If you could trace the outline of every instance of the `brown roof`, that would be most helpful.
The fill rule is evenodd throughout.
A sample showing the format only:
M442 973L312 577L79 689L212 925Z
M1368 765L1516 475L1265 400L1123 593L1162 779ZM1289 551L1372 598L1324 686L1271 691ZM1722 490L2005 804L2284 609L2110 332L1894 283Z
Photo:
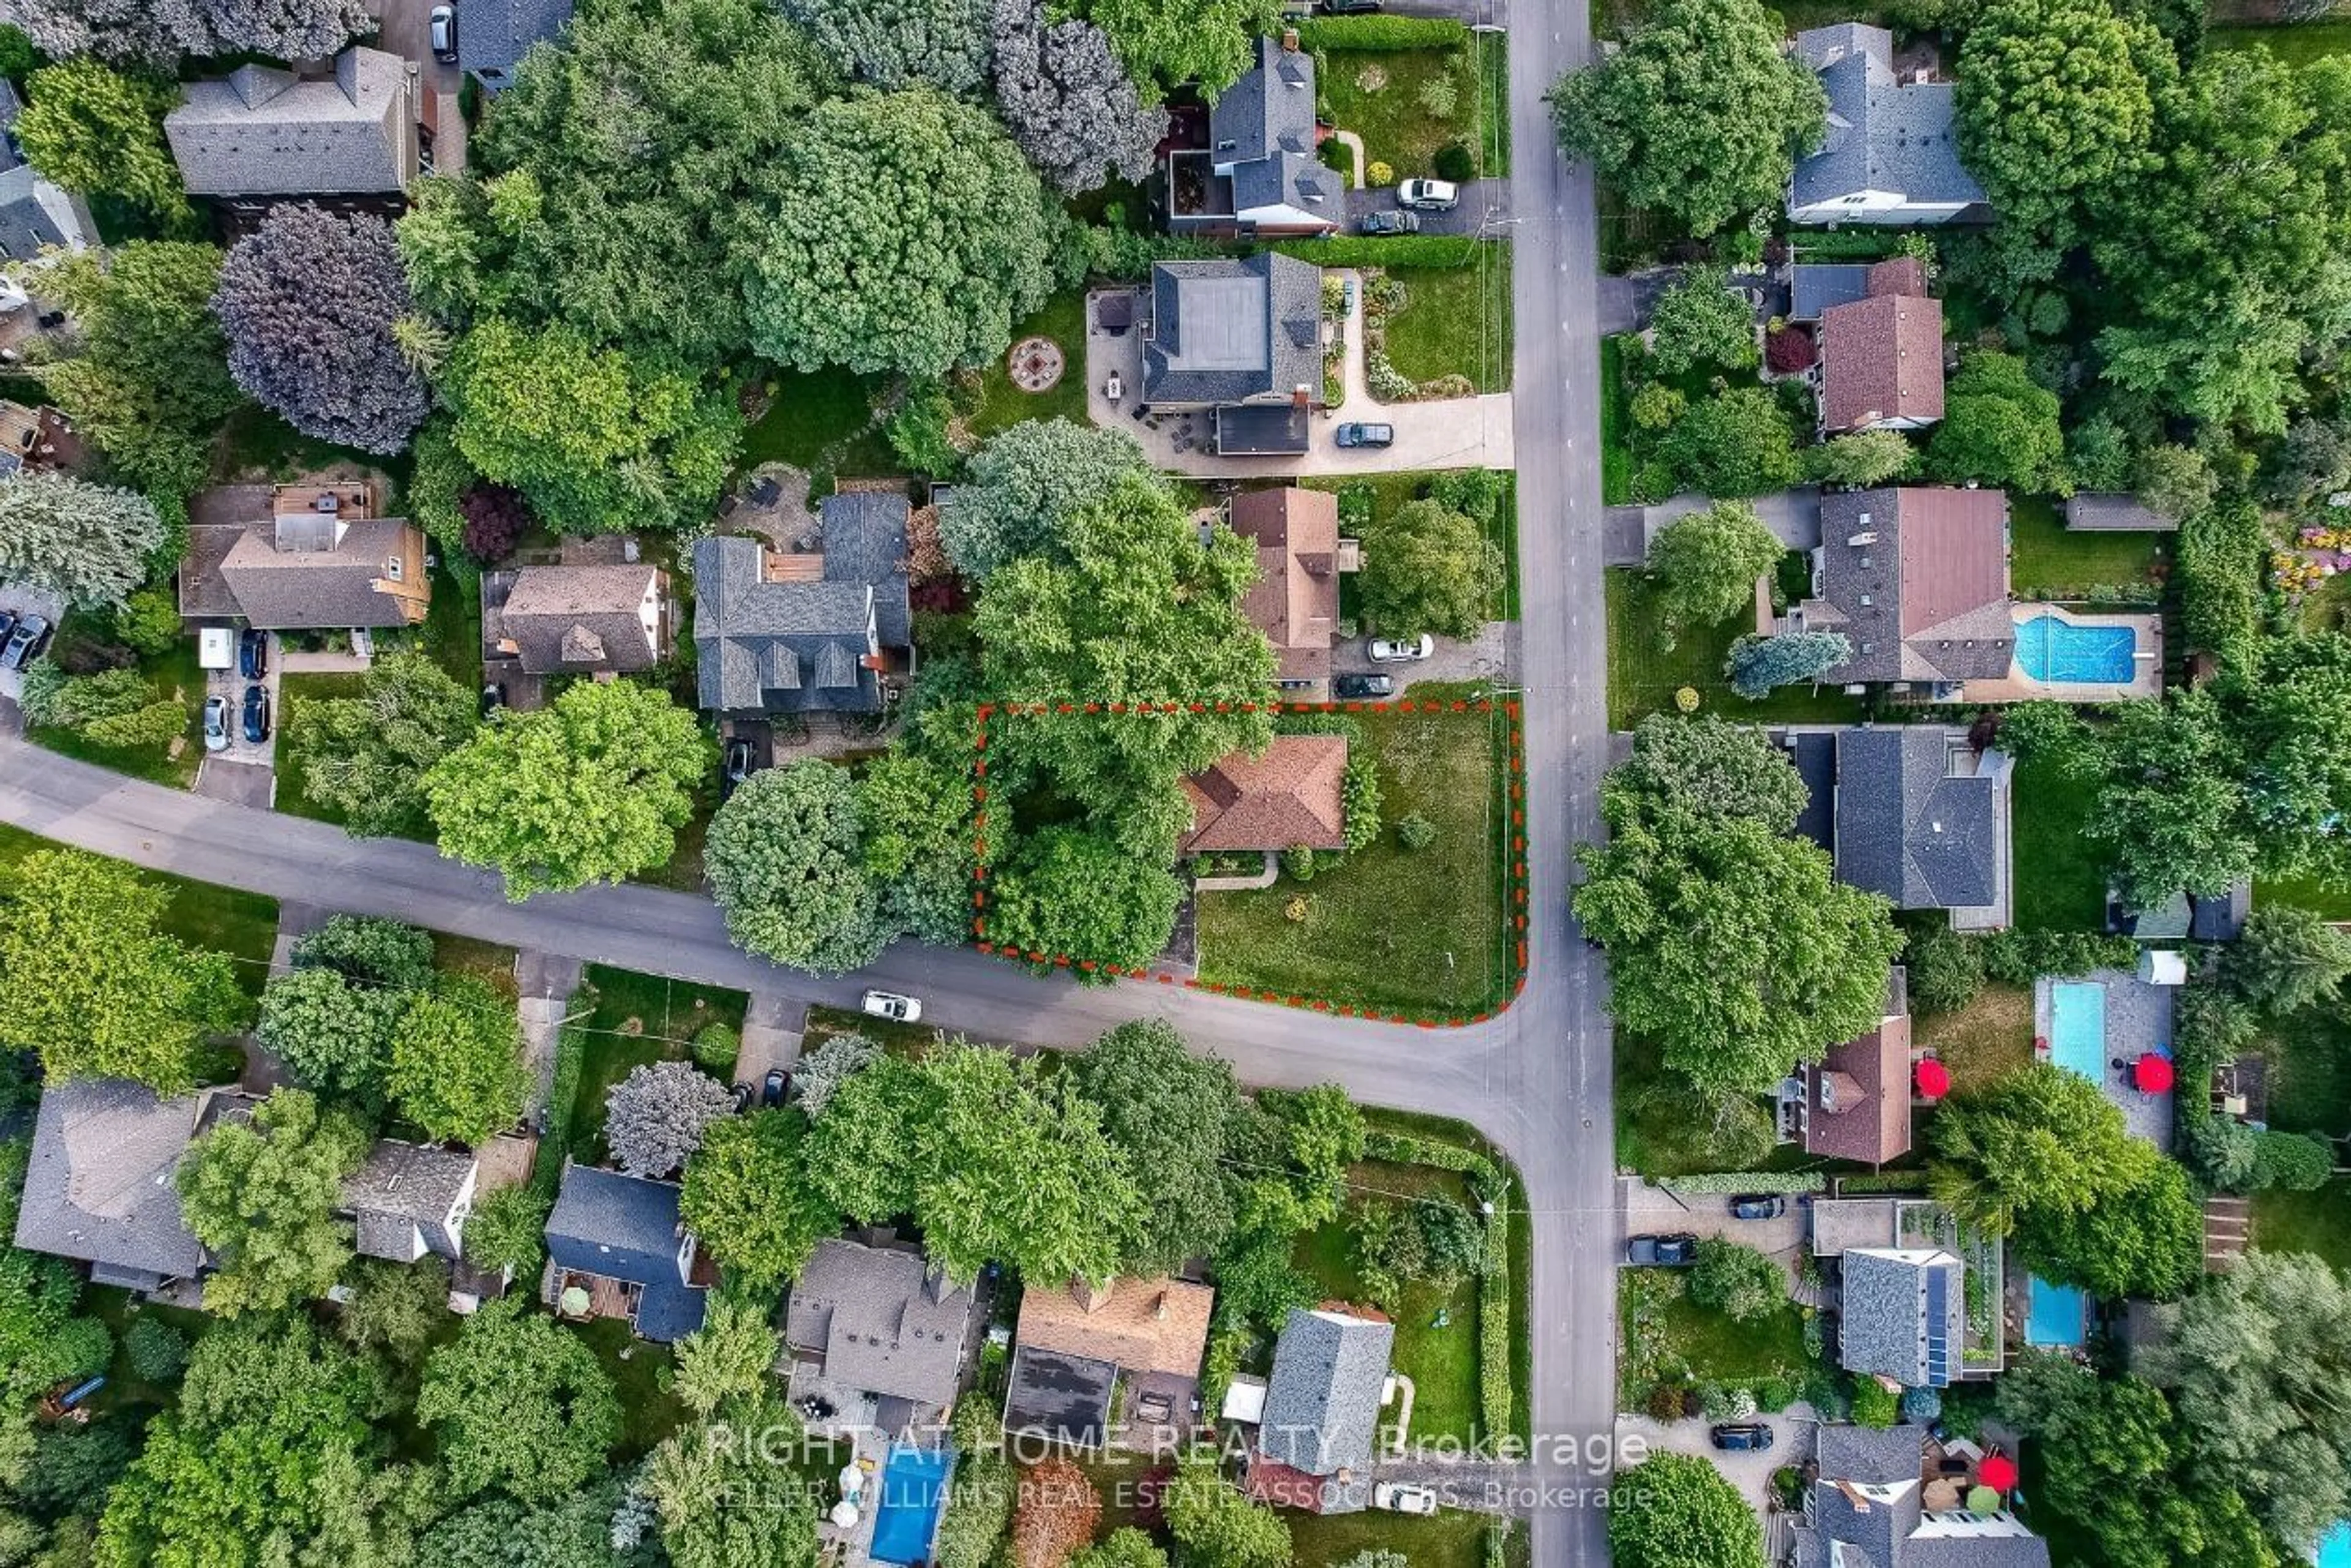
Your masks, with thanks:
M1279 736L1260 758L1238 751L1181 783L1193 809L1193 827L1181 847L1184 852L1284 850L1297 844L1329 850L1344 849L1344 814L1342 782L1347 758L1347 741L1339 736Z
M1106 1361L1129 1373L1159 1373L1184 1378L1197 1376L1203 1357L1215 1293L1209 1287L1165 1277L1118 1277L1099 1292L1080 1281L1061 1288L1032 1287L1024 1292L1017 1329L1017 1340L1022 1346Z
M1878 1029L1835 1047L1805 1071L1806 1117L1804 1145L1807 1153L1876 1165L1898 1157L1911 1147L1911 1102L1909 1091L1910 1019L1907 1014L1886 1017Z
M1878 262L1869 267L1865 283L1865 294L1870 298L1898 296L1925 298L1928 293L1924 265L1917 257L1900 256Z
M1267 634L1276 651L1278 677L1297 682L1326 678L1331 671L1331 643L1340 604L1337 569L1338 514L1336 495L1294 487L1246 493L1232 499L1229 522L1235 532L1256 544L1259 575L1242 603L1245 614Z
M664 575L653 565L615 565L528 567L517 573L505 604L497 610L499 640L512 643L525 671L538 674L605 669L631 674L650 667L663 652L655 643L663 633ZM648 592L653 597L655 622L650 636L641 615Z
M1944 390L1941 307L1938 300L1896 294L1875 294L1870 298L1830 308L1822 318L1822 424L1829 432L1842 432L1898 420L1929 423L1944 417Z
M1930 637L1940 627L1991 605L2006 615L2009 594L2005 495L1998 490L1918 486L1901 491L1898 508L1901 629L1906 639Z

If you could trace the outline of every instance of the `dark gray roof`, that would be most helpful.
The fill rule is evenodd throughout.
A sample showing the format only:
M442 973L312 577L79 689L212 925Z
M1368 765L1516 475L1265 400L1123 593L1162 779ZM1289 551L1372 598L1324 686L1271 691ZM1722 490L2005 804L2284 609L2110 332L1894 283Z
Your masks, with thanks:
M1923 1513L1922 1472L1923 1427L1905 1424L1880 1430L1847 1426L1822 1427L1816 1450L1818 1472L1810 1500L1809 1522L1795 1528L1797 1568L1828 1568L1835 1561L1850 1568L2047 1568L2048 1546L2009 1514Z
M1998 903L2001 882L1999 818L2007 798L1995 775L1951 776L1952 761L1967 749L1964 737L1933 725L1848 728L1837 732L1834 858L1840 881L1884 895L1906 910L1980 908Z
M1868 298L1868 277L1871 269L1869 264L1799 264L1791 268L1792 303L1789 319L1797 321L1818 321L1828 308Z
M1885 1429L1844 1425L1824 1426L1819 1430L1816 1455L1821 1478L1830 1480L1847 1480L1863 1484L1892 1484L1921 1479L1924 1427L1903 1423Z
M1844 24L1799 34L1796 55L1817 72L1828 100L1826 138L1820 151L1796 163L1791 188L1791 205L1804 208L1866 191L1896 193L1914 203L1969 204L1986 201L1984 191L1960 163L1957 142L1954 88L1949 82L1899 82L1892 69L1892 37L1885 29L1856 24Z
M150 1289L166 1279L193 1275L203 1265L205 1250L183 1222L174 1178L179 1160L195 1134L210 1092L165 1101L141 1083L112 1079L73 1081L48 1088L41 1098L14 1240L19 1248L92 1262Z
M908 579L910 504L904 494L893 491L852 491L824 497L820 507L826 581L874 587L874 612L878 637L885 647L904 647L911 644L911 615Z
M418 172L416 86L408 63L397 55L355 47L336 57L331 78L305 78L274 67L247 63L223 78L186 83L182 104L165 116L164 130L190 194L225 196L364 193L404 191Z
M221 486L196 498L204 516L245 520L193 522L178 576L181 613L197 619L244 618L256 627L273 630L397 627L422 617L429 592L423 533L404 518L336 518L305 514L272 518L269 486Z
M795 1349L822 1355L826 1380L845 1387L939 1407L953 1403L974 1308L972 1293L928 1267L922 1254L909 1249L830 1239L820 1242L791 1289L786 1315L786 1343Z
M1257 1447L1267 1458L1311 1476L1328 1477L1342 1469L1362 1472L1371 1464L1394 1339L1394 1325L1328 1309L1292 1309L1277 1342Z
M1949 1252L1922 1249L1849 1249L1842 1257L1839 1336L1841 1363L1848 1371L1886 1376L1907 1386L1945 1386L1952 1378L1965 1346L1966 1312L1962 1262Z
M825 580L766 581L763 548L758 539L726 535L703 538L695 549L695 636L699 706L716 712L878 712L883 703L878 674L865 663L884 645L904 646L904 621L896 645L878 634L885 596L894 613L909 620L903 563L881 583L831 580L833 541L828 537ZM862 560L869 543L851 526L848 556Z
M461 66L494 90L506 85L514 68L535 43L552 38L573 17L575 0L456 0L458 47Z
M1151 327L1144 352L1144 400L1152 403L1215 404L1261 399L1286 400L1299 385L1319 397L1322 383L1321 269L1309 263L1269 251L1243 258L1163 262L1155 264L1150 292Z
M651 564L527 566L515 574L504 602L489 612L497 619L494 638L512 642L524 671L537 674L593 671L636 672L651 667L663 651L658 645L664 618L663 575ZM649 633L643 610L650 597L653 625Z
M93 225L81 200L38 175L29 165L17 165L0 173L0 257L15 260L34 260L44 247L57 246L78 251L94 242Z
M1264 159L1280 152L1311 155L1315 149L1316 89L1313 56L1302 50L1285 50L1278 38L1263 36L1255 44L1255 66L1217 97L1209 114L1209 135L1213 162L1219 165Z
M1034 1436L1085 1447L1099 1446L1104 1437L1117 1368L1109 1362L1025 1344L1017 1349L1004 1408L1004 1427L1008 1433Z
M567 1163L557 1202L545 1228L549 1255L559 1267L638 1284L642 1289L634 1327L643 1337L664 1343L684 1336L701 1325L707 1291L690 1284L684 1249L688 1239L679 1219L679 1186Z
M1796 834L1816 843L1823 851L1834 853L1834 809L1837 775L1837 736L1828 733L1810 730L1783 737L1785 749L1807 789L1807 800L1793 827Z
M1320 216L1335 225L1345 218L1344 186L1340 175L1312 156L1284 152L1236 166L1231 174L1234 208L1243 215L1269 207L1288 206L1311 216Z
M2241 934L2251 912L2253 893L2251 883L2242 881L2233 883L2222 895L2190 897L2193 912L2189 935L2196 941L2218 942L2233 941Z
M344 1179L341 1191L342 1206L356 1220L358 1251L368 1256L411 1262L424 1250L453 1259L459 1255L459 1230L449 1222L457 1205L471 1195L479 1167L473 1155L393 1140L379 1140L360 1169Z

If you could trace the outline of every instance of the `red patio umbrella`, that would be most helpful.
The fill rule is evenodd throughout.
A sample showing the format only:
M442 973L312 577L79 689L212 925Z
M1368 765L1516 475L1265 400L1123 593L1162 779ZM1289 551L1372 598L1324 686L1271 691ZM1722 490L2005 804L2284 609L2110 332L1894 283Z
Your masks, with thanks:
M2145 1092L2164 1092L2171 1090L2175 1081L2175 1069L2170 1059L2156 1052L2146 1052L2136 1061L2133 1071L2136 1087Z
M1938 1099L1949 1093L1951 1086L1950 1075L1946 1066L1936 1058L1925 1058L1917 1063L1915 1075L1917 1091L1929 1099Z
M2001 1454L1994 1453L1985 1457L1978 1467L1978 1483L2003 1492L2014 1488L2019 1478L2015 1462Z

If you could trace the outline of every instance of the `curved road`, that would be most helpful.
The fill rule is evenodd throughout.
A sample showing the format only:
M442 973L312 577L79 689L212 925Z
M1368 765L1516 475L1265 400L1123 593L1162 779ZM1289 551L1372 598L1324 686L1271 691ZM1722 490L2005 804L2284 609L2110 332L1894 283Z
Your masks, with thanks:
M1597 781L1605 762L1605 661L1597 426L1594 212L1589 176L1558 158L1541 94L1590 48L1583 5L1563 5L1510 36L1516 340L1515 393L1531 868L1530 979L1517 1005L1485 1025L1439 1032L1274 1008L1148 982L1087 989L971 952L899 946L861 976L822 981L747 956L729 945L714 904L700 897L623 884L507 904L494 879L404 841L351 840L336 828L147 785L0 737L0 821L49 838L199 880L639 971L851 1007L869 981L924 995L941 1025L985 1038L1050 1046L1077 1045L1129 1018L1162 1016L1256 1083L1294 1086L1335 1080L1363 1100L1459 1118L1483 1129L1519 1162L1532 1207L1533 1422L1538 1456L1530 1479L1547 1489L1531 1514L1535 1561L1544 1566L1605 1563L1604 1514L1584 1494L1605 1481L1614 1406L1614 1211L1610 1038L1601 962L1578 938L1566 910L1572 844L1597 834Z

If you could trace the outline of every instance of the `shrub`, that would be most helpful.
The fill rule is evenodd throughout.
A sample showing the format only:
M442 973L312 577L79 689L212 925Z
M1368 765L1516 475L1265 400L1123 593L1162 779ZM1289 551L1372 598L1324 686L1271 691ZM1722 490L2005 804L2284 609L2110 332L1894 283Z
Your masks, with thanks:
M1897 1396L1873 1377L1865 1376L1858 1379L1854 1391L1852 1415L1855 1424L1865 1427L1884 1428L1894 1426L1900 1411Z
M1686 395L1678 389L1664 382L1654 382L1642 388L1631 400L1630 412L1635 426L1643 430L1658 431L1669 428L1687 411L1687 402Z
M1768 1316L1788 1299L1786 1272L1777 1261L1754 1248L1715 1238L1706 1238L1698 1242L1696 1261L1688 1276L1687 1295L1694 1303L1719 1312L1735 1320L1746 1321Z
M1437 178L1457 183L1465 183L1476 178L1477 169L1474 154L1465 143L1456 140L1441 147L1434 156L1433 166ZM1454 96L1450 78L1445 80L1448 103ZM1450 109L1437 118L1450 118ZM1427 102L1427 93L1424 91L1424 104ZM1433 81L1429 85L1432 89L1438 84Z
M1677 1386L1662 1383L1652 1387L1646 1402L1646 1412L1656 1420L1669 1422L1682 1418L1686 1401L1685 1392Z
M950 433L955 414L945 388L934 382L914 390L888 422L885 431L890 446L911 469L932 478L943 478L952 475L961 464L963 455L955 445Z
M1431 119L1445 120L1452 119L1458 107L1458 89L1451 75L1433 76L1424 82L1418 99L1420 108ZM1438 172L1441 178L1467 179L1468 175L1447 175L1440 165Z
M1354 16L1303 19L1296 25L1301 47L1311 52L1387 52L1402 50L1445 49L1465 45L1469 36L1468 26L1458 20L1377 14Z
M2076 977L2100 968L2132 969L2137 964L2137 945L2131 937L2083 932L2026 931L2009 929L1979 939L1988 977L2007 985L2029 985L2039 976Z
M1818 1172L1771 1172L1748 1171L1697 1173L1662 1178L1657 1185L1677 1193L1817 1193L1826 1189L1826 1176Z
M1406 850L1416 851L1426 848L1434 842L1437 835L1437 826L1425 816L1416 812L1400 819L1396 824L1396 834L1400 845Z
M1351 755L1343 776L1343 801L1345 818L1344 841L1347 851L1362 850L1377 841L1382 827L1382 798L1375 760L1367 753L1359 751Z
M1311 846L1301 843L1292 845L1281 852L1280 861L1282 870L1294 880L1301 883L1311 881L1315 873L1316 864L1314 852Z
M510 556L535 519L528 501L519 490L503 484L476 482L461 495L456 505L463 520L462 542L465 553L483 564L494 564Z
M1285 919L1292 923L1303 924L1311 913L1311 900L1303 895L1294 895L1285 902L1283 911Z
M1695 688L1684 685L1676 689L1674 700L1677 710L1685 715L1695 714L1702 704L1700 695Z
M696 1064L705 1070L722 1074L731 1071L739 1051L740 1039L736 1030L722 1021L713 1020L697 1030L692 1040L692 1056Z
M1374 188L1388 186L1395 183L1395 170L1389 163L1380 161L1372 161L1367 166L1365 173L1367 184Z
M182 635L182 622L172 593L157 587L136 591L112 612L114 637L129 647L143 654L157 655L170 650Z
M1915 1009L1923 1013L1946 1013L1962 1010L1980 994L1985 980L1983 955L1977 942L1938 923L1909 933L1906 956L1910 999Z
M1783 1377L1773 1375L1759 1379L1753 1386L1752 1395L1757 1407L1767 1413L1776 1414L1787 1408L1795 1399L1798 1392L1793 1383Z
M2255 1146L2252 1178L2256 1187L2304 1191L2314 1190L2326 1183L2334 1163L2332 1144L2315 1136L2296 1133L2265 1132L2260 1134Z
M1771 371L1778 374L1794 374L1811 368L1817 357L1813 339L1809 329L1800 325L1787 325L1768 333L1765 345L1765 361Z
M1506 474L1483 467L1443 471L1428 481L1427 497L1447 509L1469 517L1482 525L1494 523L1508 485Z
M1899 1410L1904 1420L1917 1425L1930 1425L1939 1418L1942 1407L1941 1395L1933 1387L1906 1388L1899 1400Z
M132 1370L144 1383L167 1384L177 1380L185 1367L189 1353L188 1340L181 1332L160 1321L143 1316L136 1320L126 1329L121 1344Z

